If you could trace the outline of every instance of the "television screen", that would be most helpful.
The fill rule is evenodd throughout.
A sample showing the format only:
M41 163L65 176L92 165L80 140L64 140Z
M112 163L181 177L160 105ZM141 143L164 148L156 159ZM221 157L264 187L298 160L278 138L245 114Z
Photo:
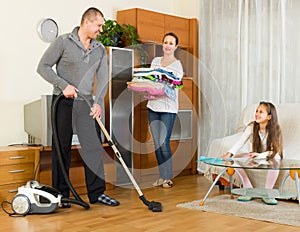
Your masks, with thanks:
M52 95L42 95L40 99L37 100L24 105L24 129L28 136L28 143L33 144L39 144L43 146L51 146L52 142L52 137L51 114L51 107ZM77 145L79 144L77 136L73 135L72 145Z

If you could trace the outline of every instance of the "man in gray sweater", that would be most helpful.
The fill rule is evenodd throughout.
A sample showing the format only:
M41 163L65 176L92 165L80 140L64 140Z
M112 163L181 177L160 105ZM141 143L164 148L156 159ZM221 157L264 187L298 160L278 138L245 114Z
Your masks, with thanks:
M95 118L101 117L104 99L106 93L108 81L108 73L106 49L103 45L96 40L102 29L104 22L104 17L101 11L93 7L86 10L82 16L80 27L76 27L72 32L59 36L49 47L43 55L38 65L37 72L48 82L54 86L53 95L53 102L61 92L65 96L57 104L57 129L65 167L68 174L70 169L72 136L75 129L81 146L81 155L84 161L85 177L89 200L91 204L99 202L106 205L113 206L119 205L118 201L104 194L105 188L104 167L102 157L105 153L101 143L100 132L96 129L97 125ZM69 197L69 189L63 177L54 145L52 145L52 179L53 187L57 189L62 193L64 197ZM93 105L92 112L88 105L82 100L74 100L78 92L83 95L91 101ZM95 76L97 80L96 96L92 100L94 81ZM62 207L70 207L69 203L65 203ZM52 67L56 65L56 72Z

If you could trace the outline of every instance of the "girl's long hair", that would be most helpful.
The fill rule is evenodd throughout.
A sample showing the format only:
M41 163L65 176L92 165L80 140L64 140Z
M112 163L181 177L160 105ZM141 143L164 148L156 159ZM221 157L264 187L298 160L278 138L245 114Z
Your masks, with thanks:
M266 146L267 151L272 151L272 154L268 158L272 158L278 153L282 159L283 157L282 140L282 136L281 129L278 123L278 119L276 109L274 105L272 103L268 102L260 102L259 106L260 105L264 105L267 109L268 115L271 115L271 119L268 122L266 129L266 133L268 133L267 140L267 148ZM259 135L259 124L254 121L253 124L253 139L252 148L253 152L263 152L262 142Z

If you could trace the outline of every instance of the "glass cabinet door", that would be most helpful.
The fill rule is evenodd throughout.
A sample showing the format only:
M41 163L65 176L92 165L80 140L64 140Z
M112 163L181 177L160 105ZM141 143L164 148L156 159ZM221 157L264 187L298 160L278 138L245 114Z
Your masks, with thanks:
M133 116L133 93L127 89L127 82L131 80L133 75L134 57L134 52L132 49L113 47L109 47L109 76L110 80L109 85L109 120L110 124L109 128L111 136L122 156L122 157L129 168L132 168L132 160ZM117 170L117 184L123 184L130 182L122 166L118 165Z

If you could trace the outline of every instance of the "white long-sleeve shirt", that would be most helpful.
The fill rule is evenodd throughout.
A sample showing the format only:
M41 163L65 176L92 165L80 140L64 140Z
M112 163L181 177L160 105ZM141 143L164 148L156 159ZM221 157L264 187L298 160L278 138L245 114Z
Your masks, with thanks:
M236 155L240 149L244 146L246 142L247 142L249 138L252 144L253 140L253 124L249 124L251 125L248 125L237 142L231 148L228 152L229 152L234 155ZM262 148L263 153L267 151L267 140L268 134L266 131L266 134L260 134L259 133L262 144ZM276 160L278 157L280 160L280 155L277 153L275 156ZM264 155L268 155L267 153Z
M177 113L178 111L178 91L179 90L175 89L177 97L176 97L175 101L167 97L163 98L160 98L152 100L148 100L147 107L152 110L156 112L160 112ZM174 75L180 78L184 77L183 76L183 70L181 62L177 60L171 64L165 67L162 67L161 63L162 57L157 57L152 60L151 64L151 68L161 68L167 70L165 71L173 72Z
M248 125L244 131L241 136L233 146L228 152L229 152L234 155L236 155L238 152L245 144L248 140L249 139L250 139L252 143L253 126L252 125Z
M253 138L253 124L249 124L251 125L248 125L239 139L229 151L231 153L234 155L236 155L239 150L244 146L246 142L250 139L250 140L252 144ZM259 135L262 143L262 150L264 153L267 149L267 142L268 132L264 133L266 134L261 134L259 131Z

